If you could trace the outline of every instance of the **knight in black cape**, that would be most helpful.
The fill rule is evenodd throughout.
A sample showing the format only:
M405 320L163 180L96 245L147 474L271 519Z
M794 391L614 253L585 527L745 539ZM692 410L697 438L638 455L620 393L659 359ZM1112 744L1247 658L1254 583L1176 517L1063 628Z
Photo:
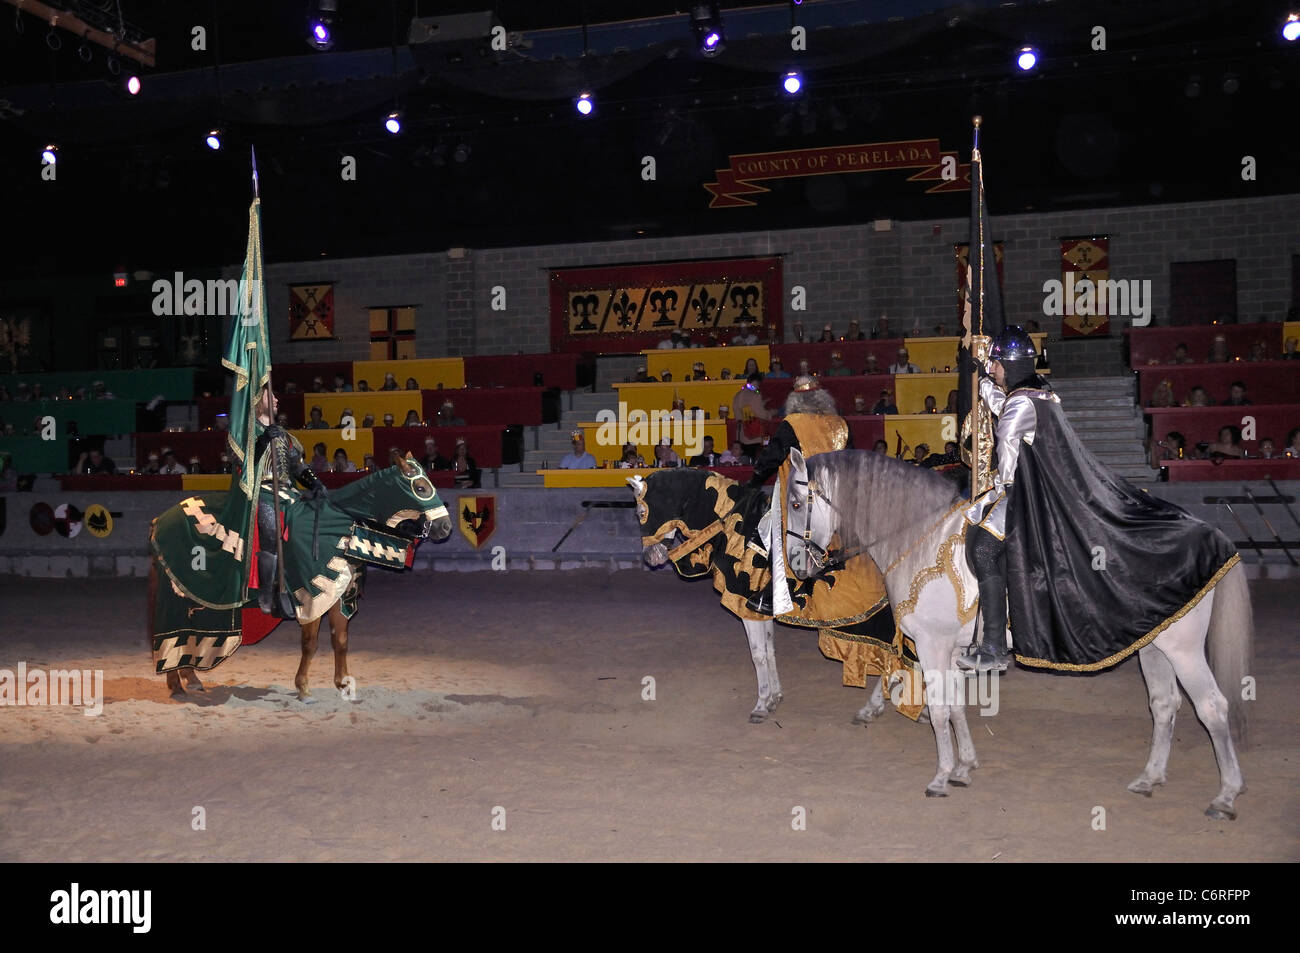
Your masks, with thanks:
M960 666L983 672L1006 668L1005 616L1000 587L1006 585L1015 658L1021 665L1070 672L1091 672L1113 666L1144 646L1193 607L1240 559L1228 538L1175 505L1148 494L1114 474L1089 453L1067 421L1059 400L1034 369L1036 356L1030 337L1013 325L999 334L990 353L989 370L1004 377L1000 388L990 377L980 381L980 395L997 419L998 468L994 487L976 500L968 511L967 553L980 582L982 634L974 652L958 660Z

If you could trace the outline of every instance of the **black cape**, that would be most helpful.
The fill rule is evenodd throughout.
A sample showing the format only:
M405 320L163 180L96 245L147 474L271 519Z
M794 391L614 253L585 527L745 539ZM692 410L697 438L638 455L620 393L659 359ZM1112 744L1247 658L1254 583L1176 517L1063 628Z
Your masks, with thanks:
M1175 505L1148 494L1112 473L1083 447L1058 402L1034 399L1037 422L1033 443L1021 446L1014 485L1008 501L1006 547L1010 620L1016 659L1027 666L1076 672L1093 671L1114 665L1148 643L1195 605L1240 558L1231 542L1221 533Z

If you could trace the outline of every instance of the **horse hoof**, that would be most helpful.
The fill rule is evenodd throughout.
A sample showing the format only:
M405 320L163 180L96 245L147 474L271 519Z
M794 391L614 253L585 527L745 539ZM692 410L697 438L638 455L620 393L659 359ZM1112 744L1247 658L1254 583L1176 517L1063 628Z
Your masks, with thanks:
M318 700L309 693L311 692L300 691L298 697L301 704L315 704Z
M768 707L768 714L774 713L777 708L783 699L783 694L778 692L773 698L772 702Z
M863 715L860 711L852 717L851 724L855 725L868 726L875 720L876 716L872 714Z
M1237 812L1233 809L1221 808L1212 804L1205 810L1205 815L1210 818L1216 820L1235 820L1237 816Z
M962 779L955 777L950 779L949 783L954 786L964 788L970 786L970 778Z
M925 796L928 798L934 798L947 797L949 793L944 789L935 789L928 787L925 790Z
M1154 788L1164 783L1163 781L1154 781L1143 778L1136 779L1127 786L1128 791L1150 798L1152 796Z
M767 714L756 712L752 712L749 716L748 720L750 724L760 724L765 722L767 718Z

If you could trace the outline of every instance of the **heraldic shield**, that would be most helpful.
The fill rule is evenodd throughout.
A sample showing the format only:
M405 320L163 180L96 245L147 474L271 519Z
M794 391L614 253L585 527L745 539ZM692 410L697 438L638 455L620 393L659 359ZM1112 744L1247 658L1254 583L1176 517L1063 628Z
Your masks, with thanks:
M470 496L466 495L459 498L457 507L459 528L461 532L474 549L479 549L491 538L497 527L497 507L495 495Z

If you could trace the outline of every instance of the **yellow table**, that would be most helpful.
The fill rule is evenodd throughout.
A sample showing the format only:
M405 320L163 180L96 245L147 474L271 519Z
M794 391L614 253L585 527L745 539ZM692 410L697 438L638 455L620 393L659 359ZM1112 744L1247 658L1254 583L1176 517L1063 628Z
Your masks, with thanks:
M1295 338L1300 339L1300 321L1288 321L1283 324L1282 341L1282 346L1285 347L1285 341L1290 338Z
M304 422L310 419L310 411L313 406L321 406L324 421L333 428L340 422L344 409L351 409L358 428L367 414L373 414L375 425L382 426L384 413L393 414L395 426L403 426L408 410L415 410L418 416L423 420L423 400L420 391L391 391L366 393L304 393Z
M332 463L334 451L342 448L346 453L349 460L360 468L365 454L373 454L374 450L373 429L356 427L352 440L344 440L344 431L339 429L323 430L291 430L290 432L303 445L306 461L310 463L314 444L322 441L326 446L326 456Z
M765 345L694 349L649 349L641 352L646 364L648 375L659 378L665 369L671 373L674 382L683 382L690 378L695 363L704 362L705 372L711 379L718 380L724 368L729 368L735 377L743 379L743 370L749 357L757 362L760 371L766 373L770 363L769 348Z
M619 383L612 385L618 390L620 403L626 403L626 411L641 410L649 412L659 410L670 411L675 394L679 395L685 402L687 409L697 406L712 418L717 419L719 407L724 405L730 408L734 397L743 386L743 381L729 381L646 383Z
M462 358L425 359L377 361L357 361L353 363L353 380L354 390L358 381L365 380L372 391L376 391L382 386L386 373L392 373L399 387L405 388L407 378L414 377L422 389L435 389L441 387L448 389L457 389L465 386L464 362Z
M190 475L182 475L182 489L186 492L201 492L226 491L230 489L232 478L230 474L198 474Z
M925 397L931 396L935 397L936 407L941 410L946 406L950 390L958 388L958 375L954 373L899 374L894 376L895 404L901 414L923 414Z
M651 468L639 469L600 469L578 470L554 469L537 471L544 477L544 486L548 488L567 487L615 488L630 489L626 482L629 477L636 475L644 477L655 471Z
M943 453L945 441L958 439L960 424L955 414L930 415L926 414L910 415L889 415L884 417L884 437L889 455L895 455L900 433L905 447L915 448L921 443L926 443L932 453ZM909 460L913 455L908 451L905 455Z

